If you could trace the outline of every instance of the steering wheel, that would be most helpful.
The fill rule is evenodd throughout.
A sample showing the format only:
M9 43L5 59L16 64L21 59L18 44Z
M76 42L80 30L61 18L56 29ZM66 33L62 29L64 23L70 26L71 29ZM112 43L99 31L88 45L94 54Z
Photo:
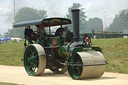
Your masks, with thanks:
M31 38L33 39L37 39L38 35L38 32L37 31L33 31L31 34Z
M56 36L62 36L62 32L64 31L64 28L58 28L55 33Z

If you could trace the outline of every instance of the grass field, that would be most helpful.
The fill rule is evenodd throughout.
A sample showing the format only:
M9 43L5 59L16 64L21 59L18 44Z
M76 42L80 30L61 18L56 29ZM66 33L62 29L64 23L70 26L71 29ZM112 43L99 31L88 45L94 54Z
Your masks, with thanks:
M102 48L103 52L103 54L106 60L109 64L105 66L108 66L106 67L106 71L115 72L124 73L128 73L128 65L127 67L128 63L128 38L117 38L115 39L96 39L92 40L93 44L93 46L98 46Z
M109 64L106 65L106 71L112 72L127 73L128 75L128 65L127 67L128 63L128 38L114 38L112 39L94 39L92 40L93 46L98 46L102 48L103 52L103 54L106 60ZM23 57L24 49L23 43L25 42L16 43L18 42L6 42L8 43L4 43L0 44L0 64L3 65L19 66L23 66L23 62L21 62L21 58Z
M23 57L24 49L23 42L18 43L13 41L14 42L1 43L0 46L0 64L3 65L18 66L22 66L23 64L23 62L21 62L21 58Z

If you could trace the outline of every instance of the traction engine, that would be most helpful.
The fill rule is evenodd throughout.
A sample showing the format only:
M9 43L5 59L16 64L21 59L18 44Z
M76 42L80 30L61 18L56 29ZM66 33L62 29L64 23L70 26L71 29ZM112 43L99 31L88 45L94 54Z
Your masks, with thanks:
M35 44L29 44L26 48L24 52L24 58L23 56L24 66L26 71L28 75L33 76L37 76L42 74L45 70L46 69L50 69L53 73L58 74L62 74L68 71L69 75L74 79L75 79L96 78L101 77L105 71L105 65L106 63L103 55L102 54L102 49L101 51L100 47L92 47L91 44L91 38L87 35L85 34L81 37L80 38L79 31L79 9L74 9L73 11L72 9L73 25L73 32L70 32L70 30L66 28L62 28L64 27L61 25L66 25L71 24L71 20L66 18L48 18L41 20L37 20L25 22L17 23L13 26L15 27L19 27L35 25L35 26L40 25L49 28L49 32L50 33L40 33L40 35L41 36L37 37ZM52 34L51 31L50 27L52 27L53 26L59 26L61 27L56 30L55 34ZM43 28L40 29L43 30Z

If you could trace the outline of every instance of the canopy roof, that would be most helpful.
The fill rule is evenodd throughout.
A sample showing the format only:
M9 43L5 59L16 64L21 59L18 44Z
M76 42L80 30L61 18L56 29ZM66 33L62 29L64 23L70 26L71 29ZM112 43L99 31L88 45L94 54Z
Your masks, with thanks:
M71 20L66 18L47 18L45 19L35 20L22 22L14 24L14 26L13 24L14 28L19 27L29 26L34 25L44 25L46 27L53 26L62 25L71 24Z

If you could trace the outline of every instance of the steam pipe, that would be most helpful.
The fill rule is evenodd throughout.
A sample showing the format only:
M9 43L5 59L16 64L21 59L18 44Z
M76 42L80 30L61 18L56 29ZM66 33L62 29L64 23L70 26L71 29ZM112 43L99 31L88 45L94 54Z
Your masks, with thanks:
M70 10L72 11L72 15L73 29L73 42L78 42L79 40L79 11L81 10L77 9Z

